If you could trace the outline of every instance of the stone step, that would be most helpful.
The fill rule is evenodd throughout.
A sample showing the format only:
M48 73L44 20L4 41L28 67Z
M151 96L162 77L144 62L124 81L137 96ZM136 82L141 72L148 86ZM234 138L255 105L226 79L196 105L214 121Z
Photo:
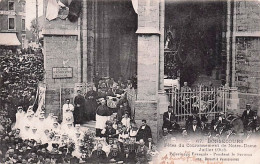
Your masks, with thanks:
M82 124L81 123L81 127L84 128L82 129L87 128L91 130L95 131L95 129L96 121L90 121L86 122Z

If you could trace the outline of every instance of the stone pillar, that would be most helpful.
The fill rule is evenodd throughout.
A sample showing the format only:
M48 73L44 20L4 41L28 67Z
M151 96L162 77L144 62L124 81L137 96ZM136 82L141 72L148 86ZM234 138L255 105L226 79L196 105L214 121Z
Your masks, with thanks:
M43 27L44 45L43 51L44 57L44 61L45 77L44 82L46 85L46 95L45 99L46 109L47 116L49 113L53 113L59 117L61 113L61 108L64 103L65 98L70 98L75 95L65 95L66 97L62 97L61 91L62 89L67 90L73 88L75 83L77 83L80 78L78 72L80 72L80 67L81 61L78 57L80 53L79 50L79 26L78 22L71 22L68 20L63 20L59 18L51 21L44 19L44 29ZM46 13L47 2L49 1L44 1L44 17ZM54 72L56 72L56 76L54 78ZM65 75L64 71L69 72ZM56 70L62 70L60 71L54 71Z
M88 41L87 28L88 23L87 18L87 0L83 0L82 3L82 19L81 17L82 23L82 28L81 26L82 32L82 38L81 36L82 42L81 41L82 47L82 67L83 65L82 74L82 82L85 83L87 82L87 76L88 70L87 72L88 64L88 53L87 55L88 48L88 44L87 46Z
M167 111L169 103L167 95L165 94L164 85L164 39L165 13L165 0L160 0L159 12L160 22L159 21L160 27L160 46L159 65L159 82L158 101L158 105L159 115L158 119L159 123L158 122L159 132L160 132L163 122L163 114L166 110ZM162 134L161 132L160 134Z
M228 97L227 100L227 113L232 112L235 114L241 114L239 103L238 91L236 87L231 87L229 90L229 96L225 96Z
M138 84L137 93L137 100L135 104L135 118L138 124L140 123L142 119L146 119L148 124L151 128L154 142L158 142L158 119L159 115L158 108L158 97L159 75L159 42L159 38L160 34L159 27L159 0L139 0L138 5L138 29L136 33L138 34L138 54L137 73L138 77L137 86Z
M87 81L89 82L93 82L93 78L95 74L94 73L94 59L95 53L94 55L95 47L95 27L95 1L93 0L87 2L87 19L88 21L87 26L88 30L87 35L88 39L87 40L87 54L88 58L87 71Z

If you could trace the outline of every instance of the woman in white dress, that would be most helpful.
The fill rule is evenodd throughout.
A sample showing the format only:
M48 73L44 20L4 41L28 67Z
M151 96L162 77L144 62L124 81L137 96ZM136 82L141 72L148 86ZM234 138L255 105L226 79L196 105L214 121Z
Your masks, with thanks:
M66 103L64 104L62 110L63 108L63 113L62 122L70 123L74 123L73 113L74 109L74 106L70 103L70 99L66 99ZM69 121L69 122L65 119L70 118L71 118Z
M21 130L23 129L22 122L24 120L25 116L25 112L23 110L22 106L19 106L16 114L16 122L13 128L13 129L17 129L17 128Z
M130 129L130 119L127 112L124 114L124 116L121 121L122 123L122 125L126 126L128 132Z

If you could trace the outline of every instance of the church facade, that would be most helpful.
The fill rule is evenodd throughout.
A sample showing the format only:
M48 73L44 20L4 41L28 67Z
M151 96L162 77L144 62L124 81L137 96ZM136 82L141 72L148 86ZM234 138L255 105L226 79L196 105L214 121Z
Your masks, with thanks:
M157 141L162 124L162 113L167 110L168 104L164 89L165 49L170 48L176 56L180 73L181 82L191 79L196 79L188 82L193 85L203 77L216 81L216 85L224 85L237 88L236 94L230 93L230 108L234 108L239 112L244 109L246 103L251 103L254 110L259 110L260 100L260 75L258 71L260 60L259 40L260 32L259 1L221 1L209 2L205 1L195 2L186 1L182 2L170 0L137 0L109 1L89 0L64 2L64 11L59 11L56 18L47 18L52 6L50 1L44 1L44 16L46 17L43 31L44 39L44 59L46 94L46 112L59 115L63 99L61 95L67 92L73 93L73 88L82 86L93 81L96 76L103 77L112 77L116 79L120 76L127 80L137 73L137 94L135 104L135 118L138 124L142 119L146 119L152 130L155 141ZM166 43L168 32L172 38Z

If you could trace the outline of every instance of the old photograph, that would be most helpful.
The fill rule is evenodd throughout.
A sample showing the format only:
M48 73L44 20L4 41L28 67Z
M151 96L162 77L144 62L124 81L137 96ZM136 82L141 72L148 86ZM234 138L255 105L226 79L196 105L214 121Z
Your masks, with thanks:
M260 126L259 122L260 110L260 0L0 0L0 163L7 164L75 164L80 163L169 164L260 164Z

